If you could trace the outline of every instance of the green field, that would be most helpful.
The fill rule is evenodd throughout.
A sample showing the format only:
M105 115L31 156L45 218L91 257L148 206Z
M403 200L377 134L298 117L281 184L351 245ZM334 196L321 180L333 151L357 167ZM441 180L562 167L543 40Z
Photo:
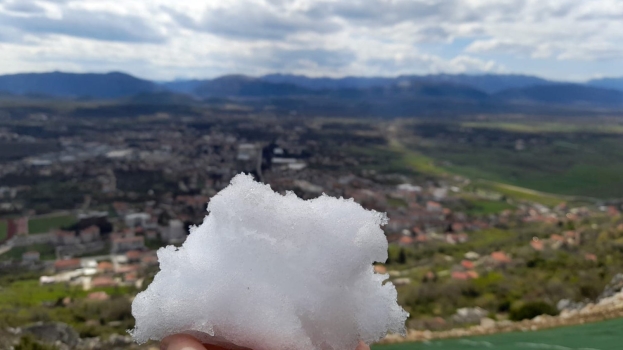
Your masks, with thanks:
M573 133L586 132L608 134L623 134L623 125L617 122L613 122L609 120L602 120L598 121L592 120L565 122L557 121L547 122L534 120L530 121L517 121L513 122L509 121L501 122L467 122L461 123L461 127L500 130L527 133Z
M28 251L38 251L40 254L40 260L52 260L56 258L54 246L49 244L36 244L23 247L14 247L10 250L5 253L0 255L0 261L12 260L16 261L20 261L22 258L22 254Z
M544 192L570 196L584 196L604 198L623 197L623 136L620 124L593 126L582 123L549 123L531 123L422 123L411 126L401 137L401 143L408 151L407 158L419 153L421 158L434 160L434 166L429 162L417 162L407 159L407 163L426 171L438 173L440 168L449 173L462 175L474 180L485 180Z
M425 349L448 350L484 349L501 350L541 349L564 350L618 350L623 348L623 319L617 319L608 321L577 326L566 327L533 332L520 332L482 336L459 339L435 341L424 343L409 343L386 345L376 345L371 348L377 350L421 350Z
M105 335L115 333L120 334L134 325L128 296L136 292L133 288L123 287L97 288L86 292L80 288L61 283L46 285L40 285L38 280L20 280L20 276L10 275L2 275L0 281L0 327L14 327L40 321L45 322L54 321L67 323L76 329L82 337L89 337ZM111 295L111 299L104 302L92 302L84 299L88 294L95 291L104 291ZM98 326L88 325L86 320L96 320L102 324ZM71 298L72 302L64 307L61 301L67 297ZM110 321L121 321L121 325L110 325Z
M486 200L480 199L472 199L467 202L471 205L467 208L466 213L472 215L481 215L496 214L508 209L514 209L515 207L503 201Z
M76 222L76 218L71 215L61 215L57 216L48 216L30 219L28 224L29 226L29 234L45 233L53 229L60 228L72 225Z
M6 239L7 233L7 226L6 221L0 220L0 242L4 241Z

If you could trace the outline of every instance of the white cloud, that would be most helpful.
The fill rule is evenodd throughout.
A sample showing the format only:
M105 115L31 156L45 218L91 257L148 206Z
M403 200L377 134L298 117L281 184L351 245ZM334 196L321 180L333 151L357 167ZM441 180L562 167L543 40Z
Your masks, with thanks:
M387 75L446 72L522 72L523 67L514 65L512 59L584 62L592 68L583 73L590 75L608 75L600 70L599 61L623 59L623 3L619 0L594 0L583 2L572 0L330 0L230 0L226 1L126 0L120 2L113 0L0 0L0 42L3 54L0 73L20 71L56 69L79 71L123 70L149 78L202 77L229 73L260 74L277 71L316 75Z

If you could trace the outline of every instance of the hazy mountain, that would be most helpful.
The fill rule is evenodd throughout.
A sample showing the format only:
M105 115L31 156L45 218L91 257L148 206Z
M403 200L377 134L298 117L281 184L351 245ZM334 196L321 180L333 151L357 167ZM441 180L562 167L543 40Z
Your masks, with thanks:
M608 107L623 107L623 92L611 89L607 89L576 84L550 84L548 85L541 85L517 89L509 89L493 95L494 98L516 102L520 102L567 105L586 105Z
M529 113L542 110L576 110L623 109L623 91L592 86L596 84L616 84L620 79L604 79L592 81L588 84L555 83L536 77L517 75L454 75L442 74L422 76L404 76L393 78L350 77L335 79L273 74L258 78L239 75L230 75L208 80L177 81L157 84L121 73L94 74L55 73L21 74L0 76L0 96L7 98L59 97L66 98L119 98L134 109L149 106L189 106L217 99L240 99L263 108L267 105L277 105L285 111L295 110L301 113L306 110L315 115L326 113L337 115L357 115L406 116L415 113L441 113L452 114L478 111L504 113L512 111Z
M194 94L201 97L265 97L278 96L303 95L314 94L312 90L306 89L295 85L283 83L272 83L256 78L240 75L229 75L210 80L203 81L192 90Z
M521 75L495 75L491 74L483 75L475 75L459 74L455 75L445 74L427 75L423 76L411 75L407 75L393 78L377 77L314 78L304 76L296 75L272 74L261 77L262 80L275 83L286 83L310 89L320 90L325 89L341 89L348 88L363 89L367 88L388 86L407 83L445 83L459 85L464 85L481 90L488 93L493 93L512 88L520 88L535 85L540 85L549 83L549 81L537 77Z
M196 104L198 101L188 94L184 94L166 91L159 91L157 92L146 92L137 94L127 98L124 100L130 103L143 104L175 105Z
M294 85L314 90L323 90L328 89L332 90L345 89L362 89L376 87L388 86L397 83L396 78L376 77L355 77L333 78L322 77L316 78L298 75L278 74L270 74L259 78L265 81L273 83L282 83Z
M487 99L489 95L481 90L469 86L454 83L442 82L420 81L417 80L413 81L402 81L388 88L376 89L371 89L372 93L380 90L385 91L384 95L393 96L429 98L453 99L482 100Z
M487 93L468 86L443 82L409 81L393 82L381 86L361 87L357 88L353 87L329 88L319 89L320 84L310 88L284 82L272 82L266 81L262 78L253 78L245 76L233 75L202 82L194 89L193 94L203 97L252 97L256 98L269 97L282 97L295 96L320 97L334 99L350 99L399 98L408 98L465 99L482 100L488 97ZM349 86L349 82L343 86Z
M170 91L181 93L192 94L195 89L202 84L207 82L210 80L202 80L195 79L191 80L178 80L170 82L165 82L160 84L161 86Z
M155 92L161 88L152 82L136 78L127 74L115 72L103 74L85 74L53 72L51 73L35 73L17 74L0 76L0 91L23 95L44 95L62 97L117 98L145 92Z
M621 91L623 91L623 77L619 77L621 78L607 78L597 79L591 80L587 82L587 85L604 88L613 89Z
M522 88L537 85L542 85L552 83L544 79L532 76L520 75L506 75L502 74L498 75L493 74L477 75L458 74L454 75L448 74L431 75L410 77L408 78L430 82L449 83L464 85L489 93L493 93L514 88Z

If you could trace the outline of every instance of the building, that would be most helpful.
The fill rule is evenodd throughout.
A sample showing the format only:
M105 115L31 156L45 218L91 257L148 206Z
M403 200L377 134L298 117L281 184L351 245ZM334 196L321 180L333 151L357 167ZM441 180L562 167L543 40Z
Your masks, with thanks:
M426 204L426 210L430 212L442 212L443 208L440 203L432 201L428 201Z
M57 272L64 271L74 270L80 268L81 268L81 260L79 259L68 259L64 260L59 260L55 261L54 266L54 267Z
M138 226L142 227L146 227L150 224L151 215L146 213L134 213L126 215L124 220L127 227L133 228Z
M252 144L240 144L238 147L238 151L236 159L239 161L253 161L257 158L258 154L258 151L256 145Z
M463 260L461 263L461 266L464 268L468 270L471 270L475 268L475 264L471 261L467 260Z
M534 250L539 251L543 251L544 249L544 242L541 240L537 238L534 239L530 241L530 243L531 246Z
M508 264L512 262L512 259L505 253L501 251L497 251L499 252L495 252L491 253L491 257L495 263L499 265L503 265Z
M169 227L164 230L163 239L170 243L180 243L184 241L186 237L186 232L184 228L184 223L180 220L169 220Z
M116 281L110 277L106 276L100 276L93 278L91 282L91 286L92 288L113 287L117 285Z
M73 231L68 231L62 230L58 229L60 230L55 230L52 234L52 240L54 244L59 245L71 245L80 243L80 240Z
M140 261L143 254L143 252L136 250L132 250L127 252L126 253L126 257L128 262L138 262Z
M98 291L100 292L95 292L88 294L87 298L88 300L101 301L105 301L109 299L110 299L110 297L107 293L103 291Z
M145 230L144 235L147 240L154 240L158 238L158 232L154 229L147 229L149 230Z
M101 273L113 272L114 270L114 266L111 262L107 261L102 261L97 264L97 271Z
M141 264L145 266L157 265L158 263L158 259L156 255L150 254L146 254L141 257Z
M22 254L22 261L27 262L36 262L40 260L40 253L37 251L29 251Z
M80 231L80 239L83 243L87 243L99 240L100 238L100 229L98 226L92 225Z
M414 243L414 239L412 237L406 236L401 236L399 240L399 245L404 246L409 246L413 244Z
M140 236L135 237L119 238L112 239L111 253L116 254L123 253L134 250L144 250L145 248L144 241L144 237Z
M28 235L29 231L28 226L28 217L22 217L20 218L13 218L7 220L7 238L9 239L19 235Z

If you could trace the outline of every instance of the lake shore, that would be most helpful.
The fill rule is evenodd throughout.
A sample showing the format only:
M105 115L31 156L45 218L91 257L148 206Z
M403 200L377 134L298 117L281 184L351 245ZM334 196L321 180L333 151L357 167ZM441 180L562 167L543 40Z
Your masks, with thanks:
M485 335L489 335L498 333L535 331L559 327L585 324L623 317L623 292L619 292L613 296L603 299L597 303L593 304L589 304L579 310L564 310L557 316L542 315L538 316L533 319L516 322L508 321L497 321L490 319L483 319L480 325L477 325L466 328L458 328L441 331L433 331L407 330L407 335L404 337L394 334L389 335L379 342L379 344L391 344L409 342L422 342L434 340L458 338Z

